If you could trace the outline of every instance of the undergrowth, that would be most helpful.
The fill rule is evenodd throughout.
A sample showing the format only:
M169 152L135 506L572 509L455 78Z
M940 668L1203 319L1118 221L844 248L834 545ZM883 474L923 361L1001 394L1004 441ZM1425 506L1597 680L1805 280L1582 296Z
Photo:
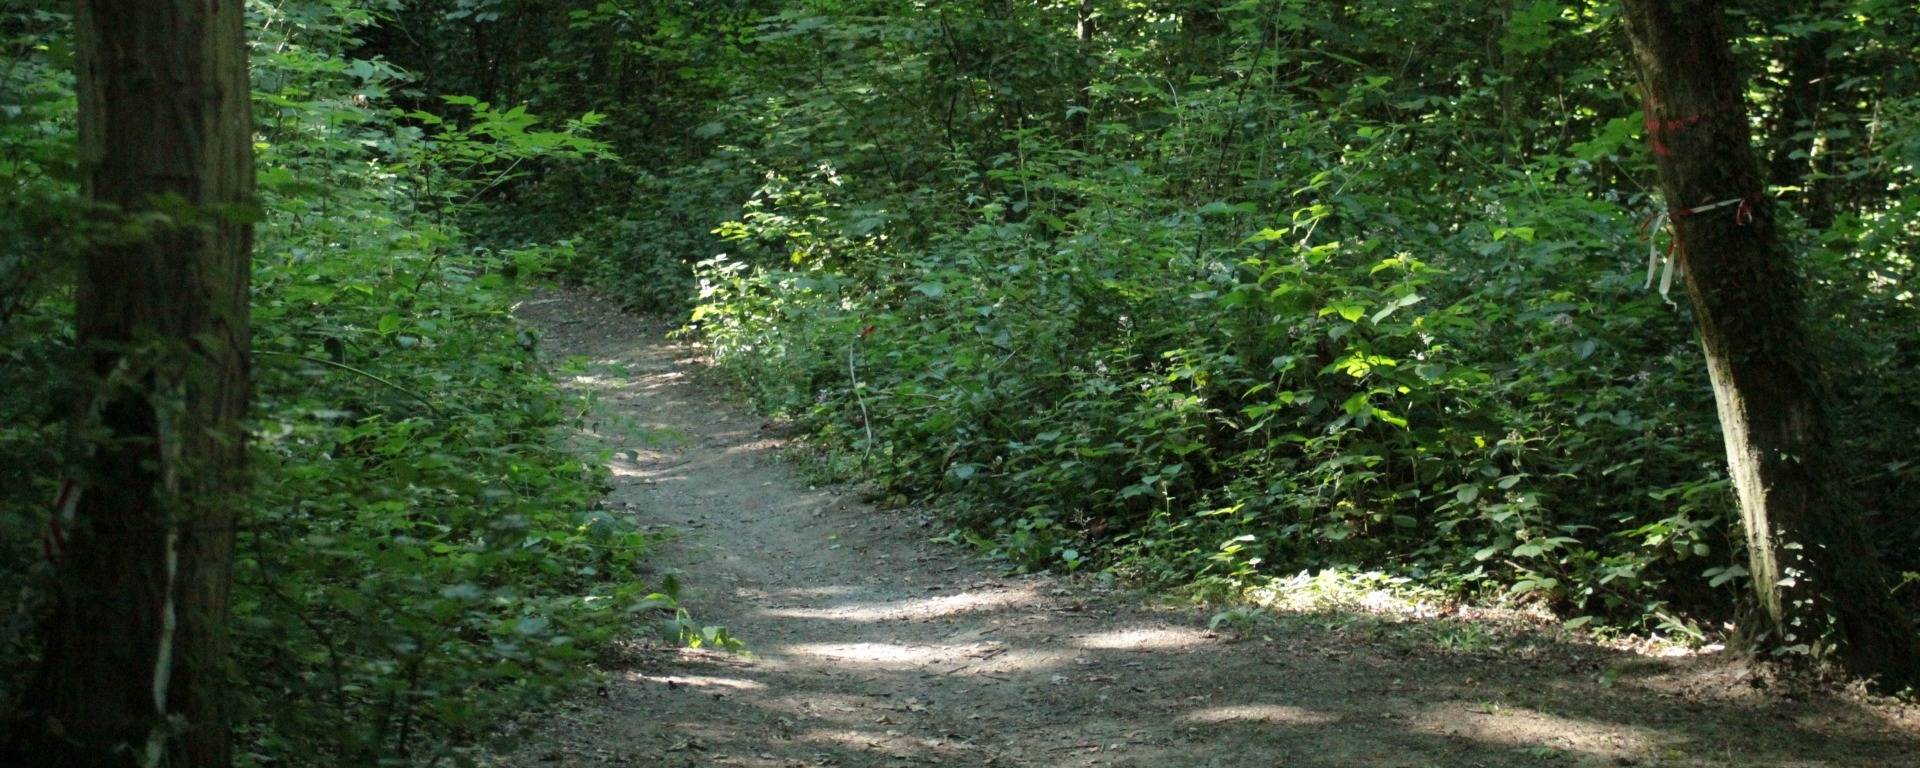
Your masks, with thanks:
M1088 570L1231 601L1308 572L1372 572L1461 598L1545 609L1574 625L1702 639L1739 613L1747 592L1745 559L1705 369L1684 306L1648 288L1648 167L1611 10L1598 5L1483 14L1445 5L1381 8L1262 2L1136 18L1102 14L1097 38L1078 42L1067 6L912 14L819 1L702 19L718 36L651 42L677 69L640 71L674 86L678 123L622 123L613 143L654 152L634 170L638 200L614 190L581 235L570 273L652 307L690 305L690 330L741 393L810 434L837 472L858 474L897 502L930 502L951 516L957 535L1023 569ZM1911 275L1912 204L1899 196L1918 136L1863 111L1840 118L1883 132L1828 159L1852 195L1829 222L1802 188L1777 190L1812 290L1862 510L1896 568L1916 571L1908 504L1916 466L1894 449L1913 435L1916 302L1897 275ZM1740 56L1754 63L1812 33L1789 15L1743 17ZM1911 110L1914 80L1901 73L1872 95L1888 111ZM569 31L591 37L636 20L586 14ZM1402 67L1407 24L1423 28L1422 66ZM1877 17L1846 30L1845 45L1870 47ZM532 66L523 87L567 88ZM1770 132L1761 141L1787 156L1797 138ZM536 194L525 210L551 212L556 198Z
M588 136L593 114L553 126L526 111L456 96L416 109L398 107L394 92L412 89L413 76L378 57L352 56L378 15L358 3L251 2L255 96L263 220L258 224L253 277L251 496L237 534L232 605L232 704L240 765L471 765L507 722L592 678L596 663L633 641L737 645L721 628L700 626L676 603L677 584L646 569L656 536L599 507L610 480L598 454L572 442L589 403L558 388L533 333L509 315L528 282L568 256L565 243L490 248L459 225L480 194L512 179L527 161L580 162L610 154ZM69 262L84 244L74 171L71 59L67 10L4 8L9 102L0 125L0 186L7 190L0 244L0 456L1 585L12 600L0 631L0 720L13 713L37 655L31 630L40 610L38 537L66 466L85 449L68 434L65 407L84 384L73 342Z

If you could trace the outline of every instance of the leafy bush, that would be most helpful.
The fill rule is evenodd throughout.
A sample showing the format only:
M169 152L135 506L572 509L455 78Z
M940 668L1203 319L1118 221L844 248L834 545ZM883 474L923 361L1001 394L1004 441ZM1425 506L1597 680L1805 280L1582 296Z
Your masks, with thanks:
M734 213L702 243L698 216L654 235L675 267L699 252L693 326L714 360L762 406L808 426L843 471L867 474L898 498L940 500L964 537L1024 568L1098 564L1119 573L1229 596L1307 568L1378 568L1458 593L1550 605L1574 621L1667 631L1732 614L1746 574L1710 393L1685 311L1646 288L1644 217L1657 206L1634 181L1648 176L1606 8L1534 2L1509 16L1435 4L1325 8L1287 1L1175 10L1151 19L1101 14L1095 40L1073 39L1071 8L950 10L932 18L819 0L771 11L751 32L749 56L724 95L693 114L701 134L649 133L692 156L649 165L667 202L720 216L714 190L734 193ZM1911 540L1917 529L1896 519L1915 471L1896 451L1912 437L1912 294L1904 291L1906 203L1864 184L1832 227L1796 229L1816 284L1865 501L1888 541ZM1898 139L1833 154L1852 179L1897 180L1911 142ZM1757 61L1817 28L1750 15L1741 54ZM1403 66L1406 26L1421 26L1420 66ZM594 258L588 279L632 269L626 257ZM1841 31L1849 46L1886 32L1868 23ZM1904 73L1875 81L1886 94L1915 83ZM1761 137L1785 154L1796 140L1790 131ZM1887 553L1910 570L1909 547Z
M585 137L592 114L549 131L522 107L499 109L477 99L446 98L443 113L393 107L388 100L412 79L381 59L350 57L375 13L345 2L259 2L249 7L262 23L254 53L264 220L258 227L254 277L253 495L237 536L233 617L235 714L244 765L318 765L463 762L507 720L574 686L635 627L657 625L671 640L730 641L720 629L699 627L676 606L674 583L649 578L644 561L654 541L624 518L597 509L609 478L571 436L590 404L559 390L535 351L537 337L508 314L526 279L569 257L564 244L495 250L476 244L457 223L491 189L512 181L529 164L604 155L604 146ZM6 386L0 397L0 530L7 551L0 580L20 601L0 629L0 703L11 713L32 665L37 540L64 464L81 449L65 436L65 407L75 392L69 289L54 265L85 244L72 180L72 94L64 56L65 16L7 9L8 45L22 53L7 85L33 97L0 123L0 171L8 188L0 282L23 287L0 306Z

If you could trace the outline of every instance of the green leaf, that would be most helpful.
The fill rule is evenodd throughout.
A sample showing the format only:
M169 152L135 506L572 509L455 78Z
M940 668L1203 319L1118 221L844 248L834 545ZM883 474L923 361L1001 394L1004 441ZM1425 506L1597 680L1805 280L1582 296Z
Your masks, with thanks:
M1364 316L1366 311L1366 305L1356 300L1348 299L1341 299L1329 302L1320 312L1321 317L1335 313L1348 322L1356 322Z
M1371 316L1370 321L1377 324L1400 309L1412 306L1424 301L1424 297L1416 293L1404 296L1391 303Z

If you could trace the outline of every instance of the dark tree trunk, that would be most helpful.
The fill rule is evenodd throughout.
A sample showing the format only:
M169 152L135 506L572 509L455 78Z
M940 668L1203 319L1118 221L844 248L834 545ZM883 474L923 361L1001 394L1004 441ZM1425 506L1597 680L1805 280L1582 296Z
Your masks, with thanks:
M1779 105L1769 122L1771 150L1769 161L1769 180L1777 185L1802 187L1798 195L1809 226L1818 229L1828 228L1833 220L1833 207L1826 194L1827 184L1814 178L1817 167L1816 151L1819 125L1826 100L1834 34L1822 31L1788 42L1784 57L1784 79L1779 96Z
M248 398L250 200L254 182L243 0L82 0L77 7L77 74L83 191L100 205L114 235L100 238L83 259L76 291L76 336L92 361L98 389L75 397L76 421L92 446L48 532L48 555L54 564L53 607L43 626L44 659L29 701L31 764L38 766L160 765L205 768L230 764L229 729L222 701L233 523L244 455L242 421Z
M1068 130L1072 147L1083 152L1087 146L1091 115L1093 80L1097 65L1096 55L1092 42L1097 30L1093 0L1079 0L1076 16L1076 53L1079 70L1075 85L1075 102L1068 121Z
M1201 0L1189 3L1181 10L1178 59L1174 62L1178 85L1184 89L1188 80L1194 76L1206 77L1221 76L1228 59L1228 36L1231 30L1226 17L1221 13L1220 3Z
M1920 651L1909 623L1889 594L1889 585L1838 473L1821 388L1802 326L1803 298L1791 259L1779 237L1751 144L1747 113L1719 0L1622 0L1645 95L1648 132L1680 247L1679 255L1711 377L1746 536L1752 576L1764 622L1764 645L1831 654L1853 673L1893 688L1920 680Z

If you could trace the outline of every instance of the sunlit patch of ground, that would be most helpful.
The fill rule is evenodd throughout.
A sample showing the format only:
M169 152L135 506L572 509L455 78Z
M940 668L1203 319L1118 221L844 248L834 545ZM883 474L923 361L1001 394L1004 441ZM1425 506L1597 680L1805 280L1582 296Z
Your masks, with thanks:
M900 601L878 601L822 607L780 607L763 609L761 613L773 617L871 622L941 618L1014 606L1030 604L1038 597L1032 587L1020 590L978 591Z
M1513 707L1490 702L1473 704L1462 703L1431 706L1410 717L1406 727L1411 731L1450 738L1462 738L1485 744L1501 745L1520 750L1535 750L1545 757L1550 749L1605 757L1625 755L1624 745L1659 744L1666 740L1659 732L1637 727L1550 714L1526 707Z
M1085 635L1076 640L1075 644L1083 648L1105 650L1128 650L1141 651L1189 648L1215 642L1209 632L1196 628L1159 627L1121 629Z
M1179 721L1187 723L1212 724L1240 721L1299 726L1326 725L1340 720L1335 715L1294 706L1266 704L1252 704L1205 708L1182 716Z

